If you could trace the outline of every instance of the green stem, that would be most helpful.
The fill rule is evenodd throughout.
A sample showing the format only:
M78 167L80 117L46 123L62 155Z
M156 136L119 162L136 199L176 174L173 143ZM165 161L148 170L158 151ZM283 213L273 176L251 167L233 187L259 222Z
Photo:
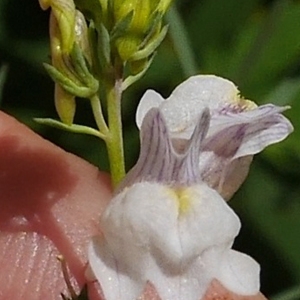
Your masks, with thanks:
M198 69L195 57L191 46L189 40L188 35L185 29L185 27L179 13L178 12L175 5L172 5L169 10L167 16L167 20L170 25L169 32L173 42L174 46L184 74L187 77L194 75L198 73Z
M108 114L109 134L106 142L108 153L110 165L111 174L112 182L114 187L122 180L125 175L124 151L123 148L122 124L121 115L121 104L122 84L122 80L116 80L114 84L108 83L106 87L107 91L107 104Z
M102 134L105 136L108 134L109 130L103 116L101 104L99 97L96 95L94 95L90 100L91 105L94 117L98 128L101 134Z

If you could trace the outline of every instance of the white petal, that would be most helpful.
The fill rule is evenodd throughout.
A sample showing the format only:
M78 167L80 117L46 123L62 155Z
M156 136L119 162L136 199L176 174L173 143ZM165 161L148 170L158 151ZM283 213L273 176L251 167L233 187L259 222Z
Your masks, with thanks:
M185 198L184 201L190 201L190 203L186 204L185 211L183 211L178 219L178 228L183 256L190 260L191 258L202 254L202 252L211 247L222 244L231 244L238 233L241 225L239 219L235 213L220 196L216 191L210 188L205 184L200 184L186 189L181 197Z
M168 269L153 263L154 268L147 270L147 276L152 283L155 287L161 299L166 300L198 300L202 298L208 287L212 279L206 272L203 263L199 257L198 259L193 262L188 269L184 270L180 273L177 269L175 273L173 273Z
M164 98L158 93L153 90L147 90L141 99L138 106L136 114L136 123L139 129L140 129L144 118L148 111L152 108L159 107L164 100Z
M169 99L170 100L178 101L179 99L183 99L183 101L191 101L192 103L195 101L199 102L203 102L205 106L211 109L217 108L225 104L229 104L239 100L239 92L235 85L230 81L221 77L213 75L197 75L189 78L185 81L176 87Z
M177 232L177 226L178 204L176 194L169 188L158 183L142 182L135 184L129 188L126 188L114 198L103 215L101 222L103 230L108 242L112 245L116 252L116 256L124 262L128 267L132 266L136 272L143 271L146 267L145 255L149 252L152 246L166 259L177 262L182 254Z
M106 300L114 300L118 299L127 300L131 300L135 299L140 296L143 290L144 285L143 281L136 278L130 278L122 266L122 262L116 260L113 256L112 251L108 246L108 245L103 238L99 237L100 238L94 238L90 244L88 250L89 263L92 270L95 276L100 284L104 294Z
M182 83L176 88L168 99L161 104L160 108L164 115L169 129L175 134L184 133L187 129L191 133L192 129L190 127L195 125L200 114L204 108L208 108L212 110L220 108L226 105L238 103L239 99L238 90L232 82L223 78L211 75L199 75L191 77ZM186 136L179 136L182 138L189 138Z
M260 288L260 282L259 278L260 268L259 264L249 256L245 254L232 250L230 250L222 263L218 276L216 278L228 289L233 292L237 294L244 295L254 295L258 293Z
M101 224L106 240L116 257L126 265L126 271L133 274L146 270L148 267L146 258L149 252L155 258L160 266L165 261L169 262L166 271L173 269L179 271L203 253L207 248L222 244L231 244L240 229L240 221L236 215L223 200L218 193L204 184L174 190L158 183L142 182L125 189L114 198L102 216Z

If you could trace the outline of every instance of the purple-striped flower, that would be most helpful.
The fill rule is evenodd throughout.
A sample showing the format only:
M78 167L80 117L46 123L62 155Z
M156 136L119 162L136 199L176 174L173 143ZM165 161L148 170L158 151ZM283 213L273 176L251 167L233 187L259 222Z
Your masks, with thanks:
M101 217L100 224L103 236L94 238L89 247L89 262L94 275L100 283L107 300L132 300L141 295L146 283L150 282L154 285L162 300L199 300L205 293L212 280L217 278L228 290L241 295L255 295L259 290L259 265L249 256L231 249L234 240L240 229L240 222L238 217L221 197L230 198L246 177L253 154L257 153L268 145L284 139L292 130L292 124L280 113L286 109L271 105L257 106L252 102L241 98L235 86L227 80L213 76L197 76L189 79L178 87L166 101L154 91L147 91L141 101L137 114L137 123L140 128L141 149L138 161L119 186L114 197Z
M119 192L113 199L101 217L100 225L104 236L94 238L89 248L89 261L92 271L102 287L106 300L120 299L125 300L137 299L148 281L153 284L163 300L199 300L203 296L212 280L216 278L229 290L242 295L255 295L259 290L259 266L251 257L230 249L240 228L240 222L237 216L216 191L200 180L199 159L210 123L209 109L205 109L198 120L191 136L179 150L174 146L163 115L158 108L153 108L146 114L141 127L141 150L139 159L135 167L130 171L120 188Z

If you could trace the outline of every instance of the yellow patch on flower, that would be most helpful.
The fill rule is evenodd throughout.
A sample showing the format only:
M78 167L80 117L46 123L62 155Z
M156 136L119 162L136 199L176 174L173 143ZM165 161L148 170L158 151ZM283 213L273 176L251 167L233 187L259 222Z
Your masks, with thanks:
M244 110L251 110L257 108L257 107L256 103L250 100L245 99L241 98L239 101L239 106L243 107L244 108L246 109Z
M183 214L187 212L190 209L192 200L192 191L188 188L184 187L186 188L181 188L174 190L174 192L176 196L176 200L178 204L178 208L179 214Z

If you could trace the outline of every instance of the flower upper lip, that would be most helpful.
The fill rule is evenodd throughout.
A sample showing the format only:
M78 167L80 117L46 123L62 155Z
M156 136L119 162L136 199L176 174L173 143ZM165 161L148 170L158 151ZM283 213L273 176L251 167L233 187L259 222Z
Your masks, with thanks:
M176 88L170 97L166 100L153 90L148 90L142 98L137 110L136 119L138 127L140 127L147 112L154 107L158 108L164 116L172 141L178 152L185 148L185 144L190 138L194 130L201 112L206 108L210 109L211 119L208 132L202 143L202 149L199 160L199 167L201 178L209 185L214 188L226 199L230 199L246 178L252 160L251 156L261 151L270 144L276 143L286 138L293 130L292 124L281 113L290 107L280 107L270 104L263 105L258 107L254 102L241 98L238 90L233 83L225 79L211 75L201 75L191 77Z

